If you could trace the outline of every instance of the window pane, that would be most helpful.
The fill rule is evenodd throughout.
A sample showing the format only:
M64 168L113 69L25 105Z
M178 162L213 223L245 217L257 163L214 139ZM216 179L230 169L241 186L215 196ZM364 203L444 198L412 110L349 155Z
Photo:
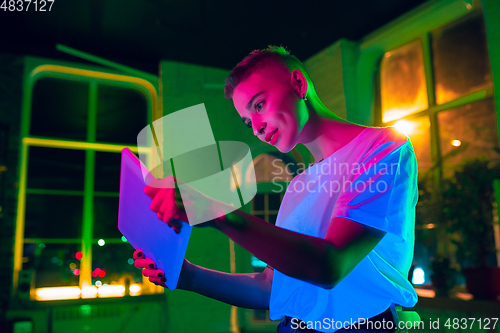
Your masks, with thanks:
M386 53L383 58L380 65L381 77L381 98L382 118L383 122L391 121L424 110L428 108L428 103L421 42L420 39L394 50Z
M264 209L264 194L256 194L252 201L252 210L255 211L263 211Z
M97 130L96 137L97 141L115 143L132 144L137 146L137 136L142 129L147 125L147 103L145 97L135 90L103 85L99 85L98 89L97 108Z
M277 217L277 214L269 214L268 222L274 225L275 225Z
M30 135L35 136L39 136L75 140L86 140L87 136L88 90L88 83L67 80L49 79L44 78L37 81L33 89Z
M121 238L122 236L117 227L118 223L118 209L119 197L94 197L94 228L93 232L94 238Z
M430 146L430 122L428 117L426 116L410 120L405 119L396 122L393 126L409 136L416 155L419 172L419 178L424 176L425 172L430 169L431 165Z
M35 270L35 288L47 287L68 286L79 286L79 277L80 261L74 257L76 252L80 251L80 244L41 244L30 243L24 244L23 263L23 269L31 269Z
M476 13L466 19L441 28L433 32L431 36L432 40L433 61L436 96L436 104L442 104L457 98L465 94L491 86L491 82L490 67L485 34L485 29L482 17Z
M280 193L270 193L268 194L269 202L269 210L278 210L280 206L281 202L281 197Z
M63 190L83 191L84 187L84 177L85 151L81 150L61 149L32 146L29 148L28 169L28 181L27 185L29 189L40 189Z
M55 195L27 194L26 203L25 228L25 238L81 238L83 196Z
M125 285L128 278L129 283L137 283L142 281L142 277L141 270L136 268L133 264L133 256L134 248L128 243L112 244L106 243L103 247L96 244L92 245L92 284L95 285L95 282L99 280L103 284L119 283ZM100 273L101 269L105 273Z
M443 176L448 177L452 176L454 171L464 159L469 159L483 157L493 160L498 160L499 156L493 148L498 147L498 134L496 113L493 99L488 99L475 103L466 105L457 109L441 112L438 115L438 119L441 153L443 161Z
M121 158L121 154L119 153L96 152L95 169L95 181L94 190L97 192L119 192L120 178Z

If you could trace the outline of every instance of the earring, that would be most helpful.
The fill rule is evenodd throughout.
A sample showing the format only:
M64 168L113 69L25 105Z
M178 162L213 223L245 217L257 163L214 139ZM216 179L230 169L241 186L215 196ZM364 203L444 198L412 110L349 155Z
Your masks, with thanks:
M302 97L303 100L306 101L307 101L307 99L305 95L305 93Z

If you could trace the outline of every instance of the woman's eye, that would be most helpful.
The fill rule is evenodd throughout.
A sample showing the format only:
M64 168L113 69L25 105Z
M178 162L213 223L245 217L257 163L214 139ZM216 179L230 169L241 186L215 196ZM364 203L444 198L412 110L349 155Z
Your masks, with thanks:
M250 128L252 128L252 122L250 121L245 124Z
M260 102L256 104L255 103L255 108L257 111L261 111L265 102L263 101Z

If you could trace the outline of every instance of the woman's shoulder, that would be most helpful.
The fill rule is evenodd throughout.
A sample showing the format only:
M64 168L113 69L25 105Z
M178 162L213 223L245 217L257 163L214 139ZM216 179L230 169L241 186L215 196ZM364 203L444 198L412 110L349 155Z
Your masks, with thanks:
M365 163L369 161L380 161L383 157L393 153L404 146L409 142L410 138L393 127L368 127L364 132L364 137L362 141L364 144L361 160Z
M395 148L403 145L408 142L409 138L408 136L400 131L396 128L392 126L386 127L367 127L367 136L370 136L372 139L372 143L373 147L377 147L381 145L389 145Z

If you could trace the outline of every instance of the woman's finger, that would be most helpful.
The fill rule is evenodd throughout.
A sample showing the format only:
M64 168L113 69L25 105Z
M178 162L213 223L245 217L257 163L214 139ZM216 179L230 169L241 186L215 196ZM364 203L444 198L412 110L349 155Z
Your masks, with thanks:
M172 218L166 223L168 223L170 227L172 227L177 234L179 234L181 230L182 226L182 221L177 218Z
M149 277L149 281L155 284L160 285L164 287L166 287L165 282L166 282L166 278L165 277L159 278L160 277L155 277L151 276L153 277Z
M134 260L138 259L142 259L144 258L144 254L142 250L138 249L133 253L133 258Z
M168 200L163 200L160 207L159 208L159 212L163 214L162 215L170 217L171 216L176 212L174 210L173 212L173 207L172 200L170 200L166 199Z
M165 200L167 196L167 193L168 189L163 189L157 193L152 202L149 208L155 212L159 212L160 211L160 207Z
M162 188L158 187L149 186L149 185L144 188L144 192L153 200L156 195Z
M163 271L159 269L155 269L145 268L144 270L143 268L142 274L147 277L158 277L160 278L165 276Z
M155 263L152 260L148 259L136 259L134 262L134 266L138 268L144 268L155 269L156 267Z

